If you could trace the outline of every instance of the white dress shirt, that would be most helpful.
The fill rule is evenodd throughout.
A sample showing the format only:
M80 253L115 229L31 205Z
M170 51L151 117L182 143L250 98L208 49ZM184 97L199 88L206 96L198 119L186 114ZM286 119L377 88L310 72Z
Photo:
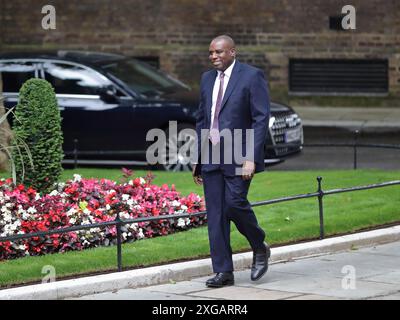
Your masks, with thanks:
M220 74L223 72L218 70L213 89L212 99L211 118L211 127L209 128L212 128L212 124L214 119L214 116L219 89L220 85L220 79L219 81ZM235 62L235 59L232 64L222 73L224 73L224 77L223 96L224 96L226 89L230 79Z

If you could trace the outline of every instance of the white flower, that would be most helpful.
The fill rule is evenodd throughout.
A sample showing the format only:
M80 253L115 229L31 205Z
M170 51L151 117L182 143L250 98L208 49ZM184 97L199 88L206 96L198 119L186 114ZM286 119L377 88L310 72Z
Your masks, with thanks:
M40 196L38 192L35 197L35 200L39 200L40 198Z
M66 212L67 216L70 216L76 213L78 211L74 208L72 208Z
M180 227L184 227L185 226L185 222L184 219L180 218L179 217L177 226Z
M135 200L131 199L129 199L128 201L127 199L127 204L131 207L134 205L138 204L137 203Z
M16 223L10 224L5 226L5 229L9 232L14 233L14 231L16 231L20 225L20 222L18 221L14 222Z
M9 212L6 206L2 206L1 208L1 212L5 213L8 212Z
M125 194L122 195L122 200L126 201L129 200L130 196L131 195Z
M37 212L37 210L33 207L29 207L27 210L28 213L33 214Z
M132 186L134 185L134 184L133 180L131 180L127 183Z
M12 221L12 217L10 213L8 213L8 212L4 214L3 218L4 222L9 223ZM7 228L7 225L6 226Z
M106 206L107 211L108 210L112 209L111 208L111 207L108 203Z
M175 200L170 204L174 207L182 206L181 205L181 203L179 201Z
M130 215L126 212L121 212L119 213L120 217L120 218L125 219L129 219L130 217Z
M22 215L22 219L24 220L28 220L30 218L30 214L26 213L28 212L23 212Z
M71 218L70 221L71 224L75 224L76 223L76 219L75 218Z
M58 189L61 190L65 187L65 183L63 182L59 182L57 185Z
M53 190L49 195L51 196L55 196L59 194L57 190Z
M140 228L138 233L138 237L141 239L145 237L144 236L142 228Z
M135 231L137 231L138 225L138 223L133 223L129 226Z
M145 179L141 177L139 178L140 182L141 186L142 185L146 183Z
M86 207L83 211L83 213L84 213L88 215L92 212L88 209Z
M58 194L63 198L67 197L68 195L64 192Z
M189 208L185 205L182 205L181 208L182 210L186 210Z
M82 178L79 174L74 174L73 177L74 177L73 181L76 182L80 182Z
M141 206L140 205L136 205L132 208L135 210L140 210L141 208Z

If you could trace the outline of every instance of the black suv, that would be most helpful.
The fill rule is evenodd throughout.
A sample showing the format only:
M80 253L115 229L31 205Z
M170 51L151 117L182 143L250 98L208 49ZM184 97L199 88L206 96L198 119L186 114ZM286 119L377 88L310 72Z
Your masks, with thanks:
M145 141L147 132L153 128L167 129L170 121L178 121L178 131L195 126L195 116L198 106L198 95L182 82L139 60L115 54L75 51L54 51L56 52L36 53L0 54L0 73L2 74L5 105L7 109L17 104L19 88L29 78L43 78L50 82L55 90L62 118L62 127L64 138L65 163L71 163L77 160L81 164L146 165L146 150L152 142ZM289 155L299 152L301 147L285 146L289 143L294 144L303 142L303 130L300 117L290 107L272 102L268 136L266 146L283 145L273 149L266 149L265 154L266 164L278 162ZM190 169L190 165L183 164L178 155L175 164L165 165L163 169L177 171Z

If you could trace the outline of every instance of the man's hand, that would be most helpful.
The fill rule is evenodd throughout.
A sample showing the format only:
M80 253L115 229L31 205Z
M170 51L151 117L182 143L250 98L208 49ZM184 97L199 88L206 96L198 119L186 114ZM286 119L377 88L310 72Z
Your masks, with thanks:
M251 180L254 175L255 171L255 163L250 161L246 161L243 163L242 170L242 179L245 180Z
M196 185L202 185L203 183L203 181L201 175L196 175L195 177L195 173L197 164L196 163L193 167L192 173L193 177L193 179Z

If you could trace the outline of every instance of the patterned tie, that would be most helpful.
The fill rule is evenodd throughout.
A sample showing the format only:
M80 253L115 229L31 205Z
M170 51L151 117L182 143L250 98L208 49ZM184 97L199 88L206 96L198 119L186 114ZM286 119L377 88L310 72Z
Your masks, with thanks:
M218 118L221 107L223 96L224 77L224 73L221 73L219 77L220 81L220 84L217 98L212 126L210 130L210 135L209 137L212 144L215 145L219 143L220 139L219 129Z

